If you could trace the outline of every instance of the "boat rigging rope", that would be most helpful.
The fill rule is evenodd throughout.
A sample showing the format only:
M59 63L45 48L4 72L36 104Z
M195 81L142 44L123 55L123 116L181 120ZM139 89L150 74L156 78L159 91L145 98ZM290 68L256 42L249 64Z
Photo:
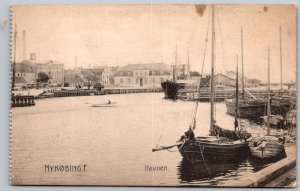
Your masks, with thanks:
M184 145L186 142L186 138L184 138L184 142L182 144L178 149L173 151L168 149L166 149L167 151L172 152L176 152L180 151L180 150Z
M200 143L199 145L200 151L202 158L203 162L208 173L210 174L210 172L206 164L205 160L202 149Z
M156 148L157 148L160 141L162 137L163 133L164 132L162 132L157 143ZM163 130L164 130L164 129L163 128Z
M209 18L207 21L207 28L205 41L204 52L202 63L201 71L201 75L199 81L199 87L197 93L198 93L196 101L196 104L193 111L192 118L191 122L190 123L189 127L193 127L190 129L194 130L196 128L195 124L196 126L196 116L198 105L200 98L201 82L203 77L204 69L205 60L206 56L206 52L208 40L209 24L210 26Z

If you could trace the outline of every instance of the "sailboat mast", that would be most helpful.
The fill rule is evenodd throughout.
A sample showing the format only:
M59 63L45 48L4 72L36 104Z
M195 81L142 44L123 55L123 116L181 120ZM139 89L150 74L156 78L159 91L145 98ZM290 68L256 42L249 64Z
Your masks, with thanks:
M267 113L267 135L270 135L270 118L269 120L271 113L271 108L270 106L271 102L270 104L271 99L270 94L270 47L268 47L268 90L267 88L268 94L268 98Z
M238 87L238 54L237 56L236 71L236 85L235 100L236 98L235 103L235 121L234 123L235 127L235 131L237 130L238 124L237 118L238 110L238 102L239 98Z
M244 80L245 82L244 77L244 70L243 55L243 29L241 26L241 57L242 71L242 85L241 83L242 87L242 98L244 98L244 91L245 93L244 88Z
M173 66L173 82L175 82L177 77L176 73L177 69L176 71L177 61L177 43L176 41L175 55L175 62Z
M210 83L210 94L211 112L211 117L210 128L210 132L212 132L214 127L214 96L214 74L215 50L215 20L214 5L212 5L212 44L211 61L211 78Z
M189 53L189 47L188 49L188 53L187 66L187 79L190 80L190 66Z
M12 67L13 71L12 84L12 90L14 89L15 83L15 73L16 57L16 48L17 40L16 42L17 34L17 24L15 24L14 40L14 55Z
M281 25L279 28L280 42L280 84L281 94L283 90L282 73L282 44L281 40L282 42L281 37Z

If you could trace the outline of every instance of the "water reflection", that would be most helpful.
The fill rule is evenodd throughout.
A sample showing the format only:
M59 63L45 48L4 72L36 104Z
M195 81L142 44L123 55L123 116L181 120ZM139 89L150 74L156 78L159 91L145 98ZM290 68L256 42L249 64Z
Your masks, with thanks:
M238 163L203 163L198 161L196 162L191 162L183 158L178 167L178 178L180 181L180 183L199 183L202 185L216 185L222 180L227 179L232 176L236 176L238 171L239 165Z
M252 173L256 172L268 166L273 163L279 161L286 156L272 160L273 161L267 160L258 160L249 156L245 159L239 162L231 163L226 162L222 163L205 163L197 161L192 162L183 158L177 167L178 171L178 179L181 184L185 185L198 184L196 185L209 186L220 185L225 181L230 179L240 177Z

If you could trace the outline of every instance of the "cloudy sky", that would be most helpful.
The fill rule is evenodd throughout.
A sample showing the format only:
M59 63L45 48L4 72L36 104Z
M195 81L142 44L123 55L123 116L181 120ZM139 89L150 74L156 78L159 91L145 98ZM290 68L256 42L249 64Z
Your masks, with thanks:
M66 68L75 68L75 57L77 57L77 66L86 67L90 66L105 65L111 66L116 65L122 66L131 63L140 63L163 62L167 64L174 64L176 45L177 51L178 64L186 64L189 48L191 69L200 71L203 60L206 34L209 29L204 73L209 73L211 53L211 6L207 6L202 14L197 13L194 5L147 5L32 5L28 6L20 5L13 7L13 32L17 23L17 44L16 61L21 61L23 57L23 45L22 32L26 29L26 58L29 59L29 54L33 52L37 54L37 60L54 60L64 63ZM296 74L296 8L291 5L215 5L216 18L215 22L216 36L216 71L224 73L228 70L234 70L237 56L241 57L241 27L243 27L244 45L244 67L245 75L252 78L258 78L265 81L267 72L267 50L269 45L271 52L271 81L280 81L279 26L281 25L282 33L283 81L295 80Z

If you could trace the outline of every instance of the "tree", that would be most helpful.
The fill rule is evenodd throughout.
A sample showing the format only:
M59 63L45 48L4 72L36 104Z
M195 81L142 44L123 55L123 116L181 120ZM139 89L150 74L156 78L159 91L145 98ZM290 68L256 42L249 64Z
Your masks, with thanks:
M37 82L46 83L49 81L50 77L44 72L40 72L39 74L38 72L38 77Z

